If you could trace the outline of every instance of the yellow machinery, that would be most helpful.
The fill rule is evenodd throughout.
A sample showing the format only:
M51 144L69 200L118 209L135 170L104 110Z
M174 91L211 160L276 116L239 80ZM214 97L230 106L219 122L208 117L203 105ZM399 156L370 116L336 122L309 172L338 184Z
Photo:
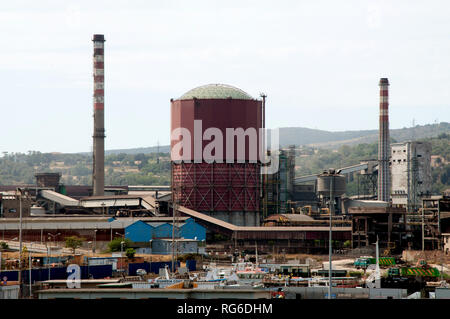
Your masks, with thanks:
M388 242L388 245L386 249L384 250L383 255L383 256L387 256L391 255L391 252L394 248L395 250L395 242Z
M312 212L312 206L308 205L307 206L303 206L301 209L302 212L310 216Z

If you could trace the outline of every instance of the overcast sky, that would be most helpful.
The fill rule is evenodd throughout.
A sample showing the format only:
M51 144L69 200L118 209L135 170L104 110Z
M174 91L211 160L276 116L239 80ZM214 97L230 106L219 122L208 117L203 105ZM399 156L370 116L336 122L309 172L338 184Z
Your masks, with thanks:
M378 79L387 76L390 82L390 128L411 127L413 119L420 125L450 120L450 2L444 1L212 1L41 1L2 1L0 8L0 95L1 102L0 152L25 152L32 150L47 152L78 152L91 150L93 124L92 87L92 34L105 34L105 107L106 149L144 147L169 143L170 125L170 98L177 98L190 89L203 84L224 83L239 87L254 97L263 92L267 93L266 121L268 128L296 126L335 131L378 129Z

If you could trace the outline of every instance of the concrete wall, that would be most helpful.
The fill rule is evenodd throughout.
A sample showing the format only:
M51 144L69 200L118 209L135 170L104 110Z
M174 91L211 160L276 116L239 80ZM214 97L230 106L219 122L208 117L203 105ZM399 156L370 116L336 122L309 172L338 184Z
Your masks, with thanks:
M235 299L239 300L246 299L271 299L271 291L261 290L235 289L217 289L213 290L203 289L139 289L127 288L121 289L117 288L111 289L103 288L101 289L50 289L38 291L39 299L71 298L88 299L110 298L131 299L163 298L176 299Z
M450 233L444 233L442 234L443 238L444 247L444 252L446 255L450 255Z
M222 212L217 211L215 212L201 212L207 215L238 226L250 226L248 227L256 226L260 226L260 212L246 212L242 211Z
M0 286L0 300L3 299L18 299L19 293L19 285L12 285L10 286Z
M395 299L407 298L407 289L398 289L382 288L378 289L360 288L334 288L332 290L333 299L386 299L390 298ZM282 289L286 294L286 299L326 299L328 295L328 287L287 287Z
M6 196L2 199L1 200L2 212L0 212L1 216L1 217L10 218L19 218L20 216L20 203L18 198L17 197L13 199L5 198ZM22 200L22 217L29 217L30 215L31 199L29 198L23 197Z
M435 291L435 299L450 299L450 289L448 288L436 288Z

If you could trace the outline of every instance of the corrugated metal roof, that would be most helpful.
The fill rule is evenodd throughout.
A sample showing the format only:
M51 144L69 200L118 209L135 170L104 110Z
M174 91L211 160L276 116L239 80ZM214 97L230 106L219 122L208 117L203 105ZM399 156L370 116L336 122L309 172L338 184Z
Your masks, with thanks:
M279 231L283 232L290 231L329 231L329 227L325 227L317 226L318 227L310 226L287 226L265 227L251 227L237 226L212 217L202 213L197 212L182 206L179 206L178 210L193 217L197 217L198 218L217 225L223 227L232 231L256 231L260 232ZM333 231L351 231L351 227L333 227Z
M63 205L66 206L79 206L80 202L70 197L56 192L51 190L43 190L42 189L41 194L43 197Z
M151 225L149 226L155 227L155 228L165 224L169 224L172 225L173 223L173 221L168 221L164 222L146 222L146 224ZM187 223L182 222L181 223L177 223L177 227L180 227L186 224ZM178 219L180 219L179 217ZM187 219L186 217L185 219Z
M117 199L132 199L141 198L140 196L132 195L106 195L104 196L95 196L83 197L79 200L86 201L102 200Z
M315 221L314 218L304 214L274 214L265 219L268 220L277 220L281 217L293 222L300 222Z
M285 226L263 227L248 227L238 226L238 230L241 231L278 231L282 232L289 231L329 231L329 227L325 226L326 227L318 226ZM333 232L339 231L343 231L346 232L351 231L352 227L333 227Z
M183 206L179 206L178 209L181 212L193 217L197 217L198 218L217 225L225 228L231 230L237 230L238 226L228 223L216 218L207 215L193 210Z

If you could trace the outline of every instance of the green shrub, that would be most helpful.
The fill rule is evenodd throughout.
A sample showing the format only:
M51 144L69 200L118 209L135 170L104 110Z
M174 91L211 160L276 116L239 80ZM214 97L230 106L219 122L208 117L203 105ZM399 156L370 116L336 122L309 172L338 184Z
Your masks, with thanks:
M126 238L124 239L121 237L117 237L112 240L112 241L108 243L108 251L111 252L116 252L121 251L121 242L124 241L123 248L124 251L131 246L132 241Z
M74 255L75 253L76 248L78 248L82 246L83 242L86 239L75 236L65 237L65 245L67 248L71 248L73 252Z
M133 248L127 248L126 250L126 254L127 258L131 259L134 258L135 254L136 254L136 250Z

